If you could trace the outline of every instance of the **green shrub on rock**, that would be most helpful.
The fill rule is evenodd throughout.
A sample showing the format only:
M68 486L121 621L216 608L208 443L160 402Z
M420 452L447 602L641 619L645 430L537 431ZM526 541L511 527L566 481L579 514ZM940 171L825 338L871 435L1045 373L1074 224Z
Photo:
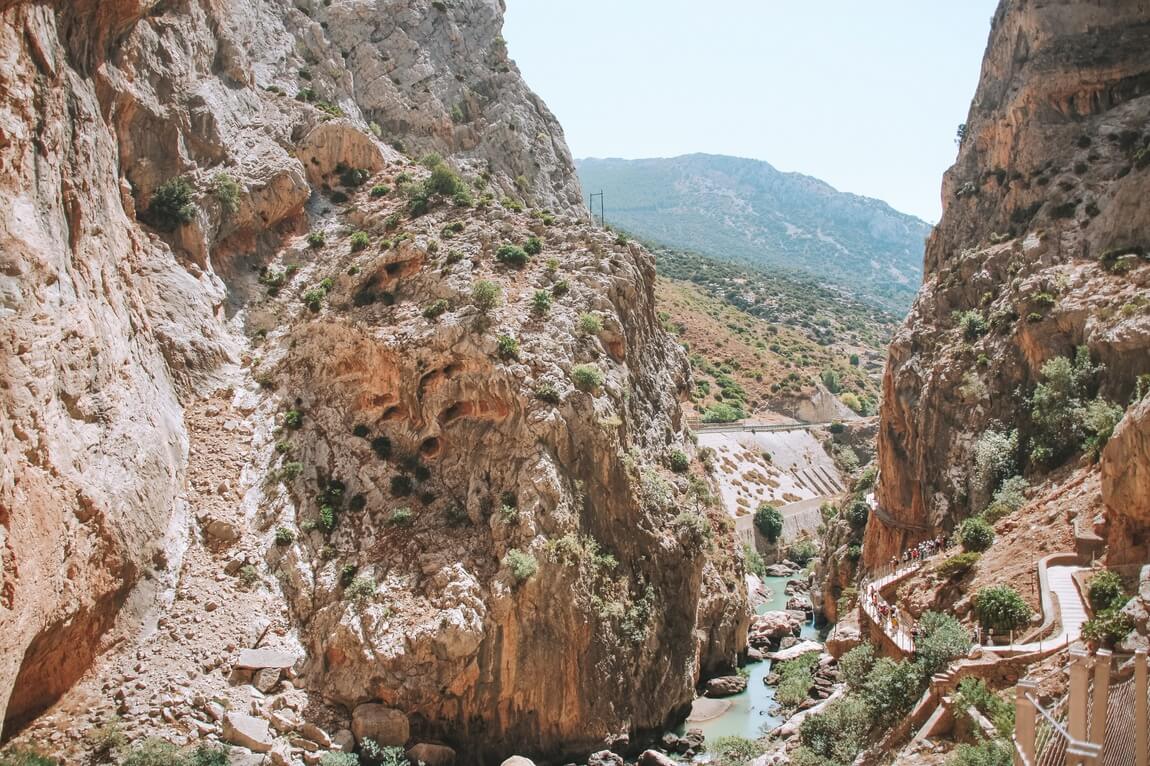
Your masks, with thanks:
M1105 570L1091 578L1088 588L1088 598L1093 611L1100 612L1110 609L1122 607L1128 599L1120 576L1115 571Z
M497 343L497 350L498 354L502 359L509 360L518 360L520 351L520 342L514 337L506 334L498 336Z
M231 214L237 213L239 206L239 200L242 190L239 184L229 174L220 172L213 177L213 190L219 203L224 211Z
M52 758L41 754L33 750L21 748L12 748L0 755L0 766L59 766L58 762Z
M533 555L512 547L504 557L502 563L508 568L516 582L521 583L527 580L536 574L538 570L538 563Z
M966 552L949 557L937 566L937 572L942 576L946 578L952 578L964 576L977 563L981 556L979 552Z
M481 314L485 315L497 307L501 300L502 292L498 285L489 280L480 280L475 282L472 288L472 301Z
M579 316L579 329L582 334L589 335L598 335L602 330L602 320L598 315L590 313L581 313Z
M540 383L535 390L535 395L537 399L552 404L559 404L561 400L560 394L558 390L553 384L547 383Z
M1013 755L1012 748L1004 741L995 740L981 742L977 744L961 744L946 762L946 766L1013 766Z
M349 239L352 252L357 252L366 248L370 243L370 235L364 231L355 231Z
M995 538L993 527L983 518L973 517L963 521L959 528L959 538L965 551L972 552L982 552L991 547Z
M602 384L604 380L604 376L601 370L595 364L582 364L576 366L572 369L571 376L572 380L577 387L585 391L593 391L599 388Z
M540 315L546 315L552 306L552 294L544 290L538 290L533 294L532 303L532 309L535 314Z
M376 581L372 578L368 576L355 576L352 580L350 584L345 587L344 594L345 598L357 602L361 602L371 598L376 594L378 587Z
M422 313L423 317L429 320L433 320L437 318L447 311L449 307L447 299L439 299L426 306Z
M1133 618L1118 608L1111 608L1101 612L1082 625L1082 636L1087 640L1109 648L1123 639L1135 629L1135 624Z
M981 624L987 628L991 628L1000 633L1025 626L1029 622L1031 614L1030 608L1018 593L1010 586L993 586L981 589L973 598L974 611Z
M973 341L985 334L988 330L988 326L985 319L980 311L973 309L956 313L956 323L961 330L964 338L968 341Z
M504 244L496 251L496 260L501 263L517 268L523 268L531 258L524 249L518 246L509 244Z
M172 231L180 225L189 223L195 219L197 209L193 201L194 189L189 181L182 176L168 180L159 185L154 191L147 210L146 220L157 229Z

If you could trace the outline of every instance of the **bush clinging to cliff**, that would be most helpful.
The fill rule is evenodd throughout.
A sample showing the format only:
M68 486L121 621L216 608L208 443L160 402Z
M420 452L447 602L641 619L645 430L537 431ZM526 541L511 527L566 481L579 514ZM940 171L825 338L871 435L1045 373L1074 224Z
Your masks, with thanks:
M188 180L182 176L168 180L159 185L154 192L147 210L147 220L156 228L170 232L180 225L190 223L195 217L197 210L193 200L194 189Z

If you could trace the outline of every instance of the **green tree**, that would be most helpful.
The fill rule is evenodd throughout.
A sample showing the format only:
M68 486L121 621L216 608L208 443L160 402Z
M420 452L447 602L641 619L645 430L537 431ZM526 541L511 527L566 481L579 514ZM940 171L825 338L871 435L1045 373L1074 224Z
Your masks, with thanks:
M873 646L866 642L852 648L839 659L839 668L842 679L850 689L855 690L862 688L875 662L875 654Z
M1031 456L1036 463L1053 466L1078 449L1086 449L1094 453L1102 449L1121 415L1120 409L1101 400L1092 400L1094 381L1104 368L1092 364L1087 347L1079 347L1073 360L1065 357L1055 357L1045 362L1040 372L1041 381L1035 388L1030 398L1030 418L1034 427Z
M746 565L747 571L757 576L761 577L765 576L766 565L762 556L749 545L744 545L744 558Z
M983 627L1005 632L1025 626L1029 621L1032 611L1019 594L1010 586L993 586L981 589L974 597L973 606L976 615Z
M988 492L994 491L1005 479L1017 473L1016 455L1018 450L1019 436L1017 430L1007 432L988 429L979 438L974 447L974 478L979 487Z
M926 677L918 663L905 660L897 662L889 658L881 658L875 662L862 688L863 697L874 711L877 721L889 725L902 716L914 705L922 691Z
M769 504L764 504L759 507L754 516L753 523L766 540L772 544L777 542L783 529L784 521L782 514L773 506Z
M864 699L855 695L849 695L828 704L821 714L807 716L800 725L799 736L802 746L792 761L799 766L844 766L851 763L867 743L872 723L873 712Z
M712 756L712 762L718 766L743 766L753 760L764 752L764 747L758 741L735 736L728 736L719 738L708 744L707 750Z
M176 177L161 183L154 191L147 210L147 219L155 228L170 232L180 225L190 223L195 217L197 209L193 201L194 188L186 178Z
M987 550L994 542L995 534L992 526L984 519L980 517L973 517L963 521L959 528L959 538L964 549L969 552L981 552Z
M787 558L794 562L800 566L805 566L809 561L817 556L819 551L815 541L808 539L802 539L790 546L787 552Z
M821 378L824 386L832 393L838 394L841 390L841 382L837 372L829 369L823 371Z
M947 614L932 612L925 612L919 622L921 634L915 644L916 656L921 664L923 672L929 677L942 670L953 660L966 655L972 644L969 634L957 619Z

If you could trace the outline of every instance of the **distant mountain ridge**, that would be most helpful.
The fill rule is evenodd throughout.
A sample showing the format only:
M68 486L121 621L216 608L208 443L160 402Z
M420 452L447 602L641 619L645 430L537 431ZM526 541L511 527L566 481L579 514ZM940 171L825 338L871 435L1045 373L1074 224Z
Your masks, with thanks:
M715 258L807 273L874 305L904 314L921 283L924 242L932 226L916 217L898 212L882 201L839 191L819 179L797 173L783 173L764 161L709 154L691 154L678 157L633 160L588 158L575 161L585 191L605 191L607 222L670 247L696 251Z

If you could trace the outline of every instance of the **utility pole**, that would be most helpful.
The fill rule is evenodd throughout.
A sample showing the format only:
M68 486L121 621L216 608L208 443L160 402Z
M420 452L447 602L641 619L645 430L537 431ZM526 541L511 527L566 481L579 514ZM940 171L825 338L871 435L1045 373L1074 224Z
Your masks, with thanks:
M594 219L594 200L597 196L600 200L600 223L601 227L605 228L604 192L600 191L601 192L590 194L589 204L592 220Z

